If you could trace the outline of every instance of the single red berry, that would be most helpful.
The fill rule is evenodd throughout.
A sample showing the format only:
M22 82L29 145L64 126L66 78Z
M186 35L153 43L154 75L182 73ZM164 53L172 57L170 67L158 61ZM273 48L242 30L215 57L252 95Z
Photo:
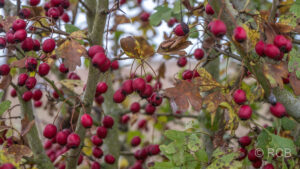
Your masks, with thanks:
M261 158L257 156L258 150L257 149L253 149L249 151L248 154L248 159L253 162L256 161L257 161Z
M8 64L4 64L0 66L0 74L1 76L5 76L9 74L10 70L10 68Z
M277 46L281 51L285 51L286 49L287 42L288 40L282 35L276 35L273 42L275 46Z
M160 149L158 144L154 144L156 145L149 145L148 150L147 148L148 154L149 155L156 155L160 153Z
M25 102L29 101L29 99L30 101L33 95L31 91L27 91L23 93L22 98Z
M260 56L264 56L265 44L263 41L260 41L256 44L255 49L256 53Z
M284 106L279 102L278 101L275 105L271 105L270 108L270 112L276 117L281 118L285 116L286 114L286 110Z
M77 74L74 72L70 72L68 75L68 79L76 80L80 80L81 79L78 74Z
M62 20L66 23L68 23L70 20L70 18L68 14L67 13L63 13L61 17Z
M60 11L58 7L52 7L48 10L47 15L47 16L53 18L54 19L58 19L60 15Z
M0 37L0 49L4 49L6 46L6 39L2 37Z
M251 144L251 138L248 136L242 136L244 137L240 137L238 141L241 146L244 147L245 147Z
M68 136L65 132L61 131L57 133L56 136L56 142L61 145L66 145L67 144L67 140Z
M132 83L133 90L138 91L136 92L142 93L145 89L146 83L144 79L142 78L137 78L133 80Z
M38 89L34 91L33 94L33 98L36 102L37 101L41 99L43 94L41 90L39 89Z
M132 80L128 79L130 80L123 81L125 82L123 83L121 89L123 94L124 93L126 95L128 95L132 93L133 93L133 91Z
M159 94L155 92L155 94L154 92L148 100L148 102L152 104L154 106L159 106L162 102L163 99L162 98Z
M119 89L114 93L113 98L114 102L116 103L120 103L124 101L126 97L122 92L122 89Z
M38 62L37 61L35 58L31 57L30 56L27 60L26 58L25 65L26 69L29 71L35 71L37 67Z
M56 99L57 99L61 96L58 95L60 94L58 93L54 90L52 94L52 96ZM59 90L60 93L63 97L64 94L62 90Z
M23 19L18 19L14 21L12 25L12 29L15 31L20 30L25 30L27 24L26 23Z
M105 52L104 48L98 45L93 45L95 46L91 46L88 51L88 56L92 58L98 53L105 53Z
M262 164L262 160L260 158L259 160L252 162L252 166L255 168L260 168Z
M215 13L210 4L208 3L205 8L205 11L207 15L213 15Z
M184 67L187 63L187 58L184 56L182 56L178 58L177 65L180 67Z
M169 23L167 23L169 27L173 27L176 22L177 24L178 20L176 18L172 18L167 22Z
M5 4L5 0L0 0L0 8L3 8Z
M250 106L246 105L242 105L239 110L238 115L241 120L246 120L250 119L252 114L252 110Z
M103 117L102 123L104 127L108 128L112 128L112 127L114 124L114 119L110 116L107 115Z
M38 108L42 106L42 101L38 100L39 101L34 101L34 107Z
M146 150L147 149L139 149L141 150L137 150L134 154L134 157L138 160L145 160L147 158L148 154Z
M127 124L130 119L130 116L126 114L127 115L123 115L121 118L121 123L123 124Z
M91 138L92 143L96 146L101 146L103 144L103 140L96 135L93 135Z
M65 9L69 8L70 4L69 0L62 0L61 5L64 9Z
M85 113L85 115L84 113L81 117L81 123L83 127L88 128L92 127L93 123L93 120L91 116L90 115Z
M16 97L17 95L17 93L15 89L13 88L10 93L11 97Z
M144 22L148 22L149 21L150 13L146 12L144 12L140 15L140 19Z
M274 169L274 168L273 164L269 163L265 165L264 165L263 169Z
M238 158L239 161L240 159L240 161L244 159L245 159L245 158L247 155L247 150L245 148L241 148L239 149L240 155Z
M65 67L66 66L62 63L61 65L60 63L59 70L61 73L68 73L69 71L69 69Z
M199 48L194 51L194 56L197 60L201 60L204 56L204 51L201 49Z
M133 102L135 103L132 103L130 107L130 111L133 113L136 113L140 111L140 104L137 102Z
M35 87L35 86L37 82L36 78L34 77L30 77L26 80L25 85L28 90L30 90Z
M26 81L27 80L29 76L25 73L21 73L18 78L18 85L21 86L25 85Z
M146 82L149 83L151 82L153 78L151 74L147 74L145 80L146 78Z
M42 50L46 53L51 53L55 48L56 44L54 40L55 39L48 39L44 41L42 45Z
M148 122L144 119L143 119L139 121L138 124L138 128L141 129L146 127L147 123Z
M214 34L214 36L221 38L222 37L226 34L227 30L227 28L223 21L219 20L215 20L211 22L210 22L208 26L209 26L209 30Z
M95 102L100 105L104 102L104 97L101 95L99 95L95 97Z
M104 82L99 82L97 85L96 89L96 93L101 94L105 93L107 91L108 87L106 83Z
M106 138L107 134L107 129L105 127L101 126L99 128L98 126L96 132L98 137L102 139Z
M143 169L143 165L141 161L136 161L131 167L130 169Z
M38 72L40 76L46 76L48 74L50 70L50 66L46 63L42 63L39 65Z
M138 146L141 142L141 138L138 136L134 136L136 137L133 137L131 141L131 145L134 147Z
M241 104L245 103L247 99L246 96L246 92L245 91L241 89L237 89L233 94L233 98L234 100L237 104Z
M14 36L14 34L10 32L7 32L6 35L6 40L7 42L12 44L15 43ZM26 36L27 36L27 35L26 34ZM25 36L25 38L26 38L26 37Z
M34 39L33 42L33 50L35 51L39 51L40 49L40 42L36 39Z
M193 78L193 71L189 70L185 70L182 74L182 79L185 80L189 80Z
M173 30L173 32L176 34L174 35L180 36L184 36L189 33L189 29L188 25L182 22L176 26Z
M103 53L96 53L93 58L92 60L92 64L96 67L99 68L103 65L105 64L107 58L105 54Z
M114 156L109 154L105 156L105 162L109 164L114 164L115 160Z
M145 108L145 113L149 115L153 115L156 109L156 107L151 104L147 104Z
M45 137L49 139L50 139L55 137L57 133L57 129L55 125L51 124L48 124L44 129L43 133L44 137Z
M44 8L46 12L47 15L47 11L51 8L51 6L50 2L46 2L45 1Z
M32 6L37 6L40 2L40 0L29 0L29 4Z
M272 59L276 59L276 58L280 57L280 51L278 47L272 44L267 44L265 48L264 53L265 55Z
M101 158L103 156L103 152L101 148L97 147L94 147L92 151L93 156L96 158Z
M83 161L83 156L84 155L80 154L77 164L78 165L80 165Z
M95 160L92 164L91 169L101 169L101 165L97 162Z
M287 78L282 78L284 84L289 84L290 80L289 81L290 75L290 73L289 73Z
M62 1L63 0L50 0L51 5L53 6L57 6L61 5Z
M291 40L287 39L287 42L286 47L284 52L287 53L291 51L292 49L292 44Z
M13 164L9 163L5 163L1 165L0 168L1 169L16 169L16 168Z
M111 69L113 70L117 70L119 68L119 64L117 60L116 60L112 62L111 63Z
M19 13L19 17L23 19L27 19L30 18L31 14L31 12L29 8L22 8Z
M105 63L99 67L99 70L104 73L104 72L108 71L111 66L111 62L110 59L106 58Z
M120 6L121 5L125 4L127 1L128 0L120 0L119 4L120 2Z
M14 41L17 42L21 42L25 40L27 36L27 32L23 29L21 29L17 30L14 34Z
M145 89L141 94L140 92L140 96L143 98L147 98L151 96L153 92L153 89L151 85L147 84L146 83Z
M234 31L234 35L233 33L234 38L236 41L241 43L245 41L247 38L247 33L243 27L239 26L235 28Z
M44 149L47 150L51 148L52 146L52 141L51 140L47 140L44 144Z
M77 148L80 144L80 139L79 135L75 133L71 133L67 138L67 147L70 148Z

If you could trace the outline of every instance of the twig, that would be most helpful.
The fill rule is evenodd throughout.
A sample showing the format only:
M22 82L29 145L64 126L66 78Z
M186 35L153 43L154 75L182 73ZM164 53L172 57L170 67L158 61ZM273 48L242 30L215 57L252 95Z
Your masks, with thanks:
M198 119L200 117L198 115L184 114L178 114L168 113L166 114L158 113L154 115L159 116L166 116L170 117L185 118L194 118Z
M93 11L81 0L79 0L79 4L80 2L81 4L85 9L86 7L86 9L89 13L93 13Z
M21 0L17 0L17 14L19 14L21 5Z
M223 54L228 56L241 62L242 62L242 58L239 56L229 52L224 51L217 47L214 47L215 50Z
M123 151L119 153L121 154L119 155L128 156L134 156L134 153L125 151Z
M279 0L273 0L271 11L270 10L269 22L274 22L275 20L275 18L277 10L279 4Z

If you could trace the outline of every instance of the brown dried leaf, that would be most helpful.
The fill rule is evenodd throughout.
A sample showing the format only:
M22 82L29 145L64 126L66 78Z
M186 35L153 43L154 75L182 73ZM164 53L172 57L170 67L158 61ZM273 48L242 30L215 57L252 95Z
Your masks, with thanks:
M295 32L300 33L300 25L297 25L294 29Z
M193 8L191 5L189 0L183 0L181 1L184 6L189 10L192 10Z
M290 33L293 29L293 27L282 23L271 23L272 28L273 27L277 34L283 34Z
M9 31L13 23L17 18L17 16L7 16L1 23L3 26L4 31L7 32Z
M2 76L0 84L0 89L6 90L9 86L11 81L12 81L12 76L9 74L10 75Z
M11 67L24 68L25 67L25 63L28 57L25 57L21 59L13 62L11 63Z
M25 136L31 129L34 125L35 124L35 120L33 120L30 122L28 122L28 120L23 121L22 119L21 121L22 127L21 136Z
M197 86L196 86L192 83L184 80L180 80L175 86L175 87L165 89L165 96L169 98L170 98L172 107L174 112L178 110L183 112L189 109L189 104L197 111L199 111L202 107L202 98L200 94L200 92Z
M209 37L205 39L202 45L203 48L205 49L209 49L215 44L216 40L212 37Z
M203 101L203 104L206 105L206 110L211 113L216 112L217 109L220 103L223 103L221 102L225 101L225 97L221 92L217 91L215 92L214 92L206 96Z
M291 72L293 73L290 73L290 78L289 76L290 83L293 89L295 95L298 96L300 95L300 79L298 79L295 72Z
M141 37L135 36L129 36L121 39L120 42L121 47L124 51L127 56L134 58L141 59L150 57L154 55L154 51L153 47L149 44L145 38L140 36Z
M64 58L64 62L65 66L69 68L70 71L74 71L76 68L76 66L80 66L81 65L81 61L80 57L82 56L86 56L87 55L87 51L86 50L78 41L72 39L66 41L59 46L57 50L57 54L62 58Z
M197 70L199 74L199 77L193 79L193 83L201 89L199 90L203 92L211 90L217 87L221 87L222 85L218 83L218 82L214 80L211 74L204 69L206 68L201 68Z
M12 145L4 151L6 152L6 153L14 156L17 162L21 160L23 156L29 157L32 156L32 152L30 148L24 145L14 144Z
M180 36L175 36L175 37L168 40L163 41L160 45L157 51L157 53L161 54L162 55L178 55L182 56L187 54L186 53L184 50L185 49L190 45L193 44L189 41L186 41L188 36L184 36L178 37Z
M272 26L270 23L266 22L264 24L263 23L264 31L266 37L266 41L268 44L272 44L276 35L277 35L276 31Z
M164 62L159 66L158 71L158 79L163 78L165 78L166 67Z
M41 6L33 6L31 7L30 5L29 9L30 7L32 17L41 16L45 16L45 12L46 14L45 9Z
M289 73L288 71L288 67L286 62L280 62L280 64L272 64L268 63L264 64L263 71L263 72L265 76L269 81L271 85L271 87L274 87L279 86L281 89L284 86L282 78L287 78Z
M113 26L110 30L111 31L116 31L118 26L118 25L126 23L130 23L130 19L128 18L124 15L120 15L116 14L114 21L114 25Z

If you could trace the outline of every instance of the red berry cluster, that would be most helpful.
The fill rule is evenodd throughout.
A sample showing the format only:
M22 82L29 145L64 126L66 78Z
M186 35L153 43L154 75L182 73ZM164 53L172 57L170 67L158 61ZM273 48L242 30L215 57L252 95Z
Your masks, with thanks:
M66 10L69 8L70 4L69 0L50 0L44 4L44 8L46 11L46 16L53 18L55 20L56 20L60 17L66 23L70 21L70 17L69 16L65 11Z
M105 54L105 51L102 47L98 45L93 45L95 46L90 47L88 51L88 55L92 60L92 64L96 67L102 72L106 72L111 66L111 62L110 59L107 58Z
M252 114L252 110L250 106L248 105L242 105L239 110L238 115L241 120L246 120L250 119ZM233 94L233 98L235 102L235 103L240 104L240 105L245 103L247 99L246 96L246 92L241 89L237 89Z
M1 165L0 164L0 169L16 169L16 168L13 164L9 163L5 163Z

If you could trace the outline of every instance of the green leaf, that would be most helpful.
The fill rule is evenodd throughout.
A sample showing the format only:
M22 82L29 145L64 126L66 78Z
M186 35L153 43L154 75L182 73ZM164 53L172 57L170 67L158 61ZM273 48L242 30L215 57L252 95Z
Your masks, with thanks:
M181 10L180 5L181 5L181 1L179 0L177 0L174 4L173 13L176 14L180 14Z
M285 117L281 119L282 126L284 130L294 130L296 126L296 122L293 120L286 117Z
M273 148L274 148L275 151L279 151L277 150L282 149L283 152L282 153L283 156L287 156L290 154L284 154L287 153L292 153L293 155L297 154L296 147L293 141L293 140L287 138L281 137L277 135L273 134L271 134L271 137L272 139L270 143L270 147ZM287 150L288 152L286 152Z
M180 166L184 164L185 160L184 156L185 152L184 154L184 149L179 149L179 151L174 154L172 158L172 163L176 164L174 165L176 166Z
M196 158L197 156L198 161L200 161L204 163L207 163L208 162L208 158L207 154L204 149L202 149L198 150L196 153L195 151Z
M271 139L268 133L264 130L263 129L257 138L257 148L258 148L262 149L264 153L267 152L267 148Z
M225 154L221 157L214 160L207 168L208 169L220 169L227 168L234 169L238 169L242 168L242 163L241 161L237 161L236 158L239 157L240 154L237 152L232 152L234 153Z
M189 133L181 131L171 130L167 130L164 134L166 137L174 141L183 142L184 142L186 136L190 134Z
M65 24L65 29L67 33L70 33L80 30L79 28L71 24Z
M11 101L7 100L6 100L0 103L0 116L2 116L5 111L8 110L11 104Z
M199 32L198 32L196 27L194 27L190 29L189 37L192 38L198 38L199 36Z
M300 0L296 0L292 6L291 5L290 12L294 13L297 18L299 18L300 16L300 9L299 11L300 5Z
M299 52L295 49L293 49L290 53L290 58L288 64L288 68L289 72L296 72L297 79L298 77L300 80L300 56Z
M167 145L161 145L160 147L160 151L161 149L163 153L166 154L172 154L176 153L175 143L173 142Z
M174 166L171 162L155 162L155 164L152 168L151 166L151 169L180 169L180 167L178 167Z
M150 16L150 24L154 26L156 26L163 20L164 20L168 21L171 17L172 13L172 9L166 6L159 6L155 8L156 10L156 12Z
M5 92L0 92L0 98L2 98L4 93Z
M194 152L199 150L202 146L202 141L198 138L196 134L193 134L189 136L188 139L188 143L187 145L189 149L190 150Z

